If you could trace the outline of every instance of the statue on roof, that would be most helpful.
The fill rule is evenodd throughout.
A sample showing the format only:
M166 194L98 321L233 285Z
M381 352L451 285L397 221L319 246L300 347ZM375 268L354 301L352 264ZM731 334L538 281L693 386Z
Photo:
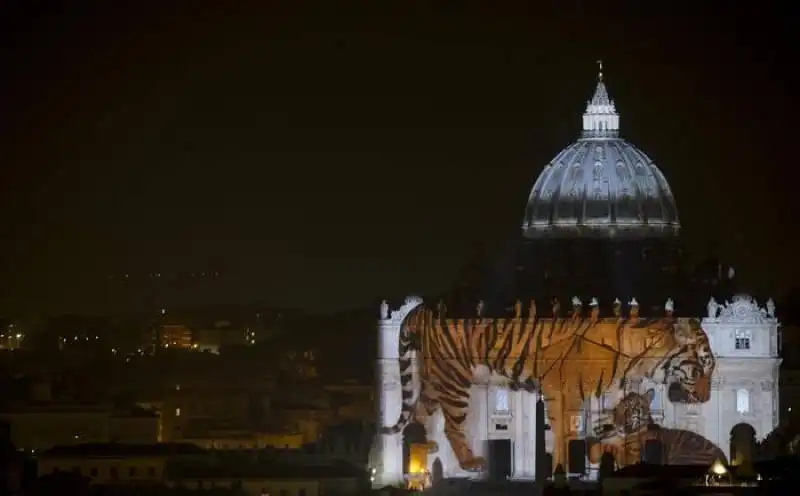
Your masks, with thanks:
M387 300L383 300L380 305L380 316L381 320L385 320L389 318L389 306Z
M776 309L775 303L773 299L771 298L770 297L766 303L766 308L767 316L771 318L774 318Z
M709 301L707 305L707 315L709 319L716 319L720 310L720 306L717 302L712 296Z
M478 317L482 317L484 311L485 305L484 301L483 300L479 300L479 301L476 308L476 313Z
M447 307L444 301L440 300L437 305L438 319L442 319L446 318L447 311Z
M668 298L665 304L665 311L668 315L673 313L674 311L674 302L672 298Z
M639 304L635 297L630 300L629 304L630 308L630 318L633 320L637 320L639 315Z

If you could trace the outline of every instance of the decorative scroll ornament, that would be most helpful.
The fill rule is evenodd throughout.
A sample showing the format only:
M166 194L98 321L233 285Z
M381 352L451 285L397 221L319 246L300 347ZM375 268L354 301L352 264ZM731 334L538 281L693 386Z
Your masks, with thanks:
M419 304L423 303L423 299L421 297L413 295L409 295L405 300L405 302L404 306L416 306Z
M760 308L755 300L751 297L747 295L736 295L732 302L726 302L722 307L717 320L722 323L749 324L761 324L774 322L775 319L768 316L767 310Z
M404 304L398 309L392 312L391 313L391 319L394 323L398 323L402 321L412 310L423 303L423 298L416 296L408 296L406 299Z

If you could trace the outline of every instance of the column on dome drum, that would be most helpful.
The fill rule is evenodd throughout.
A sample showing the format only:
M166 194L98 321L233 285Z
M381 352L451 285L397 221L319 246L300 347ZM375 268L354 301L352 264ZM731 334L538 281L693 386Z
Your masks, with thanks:
M584 474L586 470L586 460L587 448L586 441L581 439L574 439L569 441L568 446L568 462L569 468L568 473L575 474Z

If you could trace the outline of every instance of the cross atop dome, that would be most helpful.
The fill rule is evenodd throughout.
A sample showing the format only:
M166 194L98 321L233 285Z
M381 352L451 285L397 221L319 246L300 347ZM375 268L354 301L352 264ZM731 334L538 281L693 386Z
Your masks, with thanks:
M602 60L598 60L598 82L593 97L587 104L586 110L583 115L583 132L582 134L584 138L617 138L619 129L619 115L616 111L615 104L610 98L604 81L603 66Z

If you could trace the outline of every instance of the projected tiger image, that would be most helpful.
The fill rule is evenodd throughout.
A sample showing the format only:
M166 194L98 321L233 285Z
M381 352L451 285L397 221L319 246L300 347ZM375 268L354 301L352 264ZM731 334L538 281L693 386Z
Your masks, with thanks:
M436 310L422 305L408 313L401 325L398 343L402 408L396 423L383 429L386 435L399 433L411 422L427 424L430 417L440 408L444 418L444 433L461 468L473 472L486 470L486 459L474 454L465 426L471 413L470 391L476 369L483 367L506 380L508 389L543 395L553 440L552 451L553 466L566 465L567 443L577 436L570 424L571 415L583 408L588 398L617 393L619 397L644 380L669 388L675 402L703 403L709 400L711 392L710 382L715 368L715 360L707 336L696 319L674 318L670 315L655 319L640 319L635 309L624 317L616 304L616 318L600 318L594 309L585 317L579 304L565 318L558 317L559 309L554 306L552 318L539 317L534 304L524 316L521 302L516 302L513 317L449 319L442 304ZM639 398L640 402L624 401L608 425L616 435L628 436L650 423L649 410L634 415L635 407L652 397L650 392ZM604 435L601 444L610 444L612 435ZM662 441L668 440L664 431Z

